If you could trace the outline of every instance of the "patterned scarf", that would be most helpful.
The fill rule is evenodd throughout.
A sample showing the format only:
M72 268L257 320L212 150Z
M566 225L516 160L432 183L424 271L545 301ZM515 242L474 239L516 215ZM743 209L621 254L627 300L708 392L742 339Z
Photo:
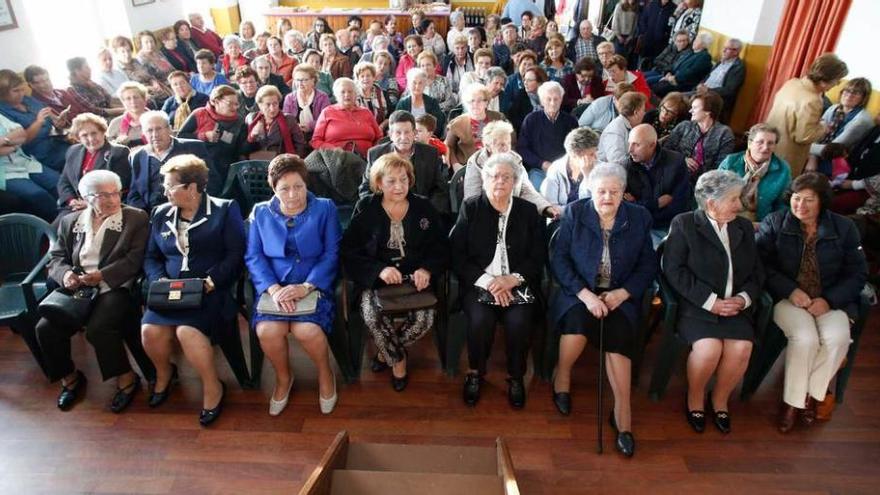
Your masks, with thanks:
M751 158L749 150L744 153L745 167L745 173L744 177L745 185L742 190L741 195L741 200L744 208L743 215L749 218L753 221L756 221L758 187L761 180L768 172L772 157L763 163L757 163Z

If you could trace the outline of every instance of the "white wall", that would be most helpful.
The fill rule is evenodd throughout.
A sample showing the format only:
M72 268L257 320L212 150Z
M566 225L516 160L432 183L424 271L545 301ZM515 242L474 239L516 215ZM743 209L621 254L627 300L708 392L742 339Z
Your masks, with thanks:
M839 39L836 51L839 57L847 63L849 70L848 78L865 77L870 80L875 90L880 89L880 68L873 43L876 38L877 22L880 18L880 3L876 0L853 0L852 4Z
M156 30L173 25L174 22L183 18L186 12L184 4L186 0L157 0L153 3L136 7L133 6L131 0L117 0L117 2L123 4L127 18L130 31L127 35L131 35L143 30Z
M701 26L728 36L738 38L748 44L772 45L785 4L785 0L705 0L701 20Z

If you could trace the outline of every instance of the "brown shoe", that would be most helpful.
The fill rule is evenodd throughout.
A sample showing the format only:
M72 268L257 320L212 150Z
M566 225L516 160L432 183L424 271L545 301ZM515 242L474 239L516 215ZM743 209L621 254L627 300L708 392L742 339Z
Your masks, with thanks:
M816 418L816 406L817 402L812 396L808 396L805 402L805 408L800 410L799 411L799 418L802 425L806 427L812 426L815 422Z
M787 433L794 427L797 416L798 409L783 402L780 412L778 430L782 433Z
M823 401L817 403L816 408L816 420L825 421L831 420L832 416L836 403L834 396L830 392L826 394L826 395Z

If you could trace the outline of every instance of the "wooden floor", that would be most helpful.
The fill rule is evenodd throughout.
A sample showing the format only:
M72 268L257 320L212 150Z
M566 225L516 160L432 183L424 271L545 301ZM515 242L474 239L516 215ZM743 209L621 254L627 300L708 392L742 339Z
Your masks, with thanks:
M322 416L318 409L314 369L298 349L293 350L296 381L291 406L278 418L269 418L266 405L273 385L271 368L265 364L263 391L230 388L225 414L210 430L198 427L199 383L192 369L182 365L182 384L158 411L147 408L145 395L140 395L130 410L118 416L105 409L114 385L102 382L92 352L80 335L74 342L75 359L90 379L86 399L66 414L53 406L59 386L47 384L19 337L0 327L0 492L14 494L49 493L296 493L338 430L348 430L353 441L450 444L491 446L499 434L508 441L521 490L523 494L628 493L737 493L880 493L880 341L875 324L866 329L846 399L829 423L781 436L774 427L781 387L781 359L751 402L732 401L733 433L725 437L710 426L702 436L691 432L683 417L683 376L677 373L663 402L651 403L646 394L651 369L643 370L641 387L634 391L634 432L638 446L634 459L624 459L613 450L611 432L605 427L605 455L596 455L596 352L586 352L578 364L573 390L574 414L565 419L552 408L549 385L532 378L525 410L513 412L506 403L501 340L497 338L488 385L477 408L468 408L461 402L461 377L449 378L440 372L430 337L420 341L411 353L411 386L403 393L394 393L388 382L388 372L376 376L367 369L358 384L340 386L340 401L332 416ZM235 383L226 362L218 357L218 366L226 383ZM654 338L648 350L647 363L649 369L657 346Z

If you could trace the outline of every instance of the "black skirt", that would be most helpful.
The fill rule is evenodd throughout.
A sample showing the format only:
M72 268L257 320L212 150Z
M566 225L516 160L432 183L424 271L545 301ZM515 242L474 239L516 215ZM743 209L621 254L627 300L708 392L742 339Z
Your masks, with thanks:
M692 317L682 316L678 323L678 332L682 339L691 344L699 340L709 338L713 339L754 340L754 326L750 318L745 313L730 317L719 317L717 323Z
M635 341L635 329L619 307L604 318L604 351L612 353L621 354L631 359L634 353ZM592 346L598 349L599 345L600 321L592 315L584 304L577 304L567 311L561 320L559 326L560 333L564 335L585 335Z

